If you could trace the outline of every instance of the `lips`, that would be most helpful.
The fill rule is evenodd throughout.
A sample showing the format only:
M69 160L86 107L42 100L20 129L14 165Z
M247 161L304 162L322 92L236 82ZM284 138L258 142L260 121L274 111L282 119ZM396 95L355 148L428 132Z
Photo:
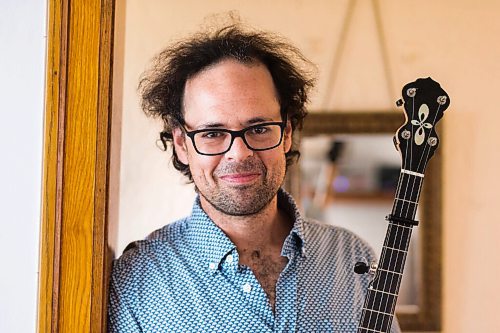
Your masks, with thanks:
M260 173L235 173L231 174L227 174L219 177L221 179L226 182L232 183L235 184L247 184L252 182L258 178L260 177Z

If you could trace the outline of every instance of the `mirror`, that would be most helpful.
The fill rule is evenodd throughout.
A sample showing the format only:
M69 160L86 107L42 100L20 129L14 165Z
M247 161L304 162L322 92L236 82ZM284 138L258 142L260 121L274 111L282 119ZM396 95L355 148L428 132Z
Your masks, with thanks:
M297 166L291 170L287 185L307 216L325 223L337 225L352 230L366 240L379 256L387 228L387 223L384 218L391 210L401 162L399 155L392 143L392 135L404 122L403 113L375 112L377 113L310 113L306 119L300 139L301 157ZM396 311L401 326L404 331L429 329L440 322L440 217L441 213L440 184L440 169L441 159L438 153L431 162L427 171L417 216L420 222L419 226L413 229L410 249L406 263Z

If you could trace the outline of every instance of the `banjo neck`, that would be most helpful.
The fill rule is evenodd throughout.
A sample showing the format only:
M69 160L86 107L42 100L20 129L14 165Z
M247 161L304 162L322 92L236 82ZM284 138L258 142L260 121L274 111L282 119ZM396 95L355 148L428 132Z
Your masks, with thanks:
M388 332L391 327L403 274L404 267L409 247L413 227L419 223L414 220L416 214L420 192L423 181L422 177L406 173L402 171L400 175L396 194L391 215L387 215L388 226L379 262L376 268L376 274L368 289L361 317L358 333L381 332ZM413 191L406 190L413 189Z
M449 97L439 84L430 78L425 78L409 83L403 87L403 93L406 122L399 128L394 137L394 143L402 158L402 165L393 206L391 214L387 216L388 226L378 265L372 264L369 269L365 263L357 263L354 270L358 273L371 272L375 276L370 283L362 310L357 333L390 332L402 279L413 227L419 225L415 219L426 167L429 160L437 148L439 141L435 128L436 123L441 119L450 102ZM396 103L400 106L404 103L400 100Z

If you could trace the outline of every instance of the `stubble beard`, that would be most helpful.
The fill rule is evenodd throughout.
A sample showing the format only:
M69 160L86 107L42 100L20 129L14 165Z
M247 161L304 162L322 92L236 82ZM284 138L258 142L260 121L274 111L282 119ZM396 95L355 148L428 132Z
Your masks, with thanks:
M254 215L266 208L276 195L283 182L284 172L272 174L268 180L268 172L262 161L255 159L250 159L236 165L234 164L228 164L214 171L214 177L217 186L213 187L205 186L203 190L198 189L198 191L208 203L218 211L224 214L232 216L245 216ZM257 184L228 186L224 184L220 180L220 176L236 172L254 172L259 171L262 180Z

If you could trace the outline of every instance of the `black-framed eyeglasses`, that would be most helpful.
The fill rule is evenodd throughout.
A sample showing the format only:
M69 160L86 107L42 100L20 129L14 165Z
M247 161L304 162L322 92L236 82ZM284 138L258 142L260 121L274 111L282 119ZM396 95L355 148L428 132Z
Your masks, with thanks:
M202 155L213 156L223 154L230 150L235 138L240 137L244 142L248 148L254 151L263 151L275 148L280 145L282 141L284 128L286 127L286 120L281 122L269 122L253 125L237 131L222 128L204 129L189 131L182 126L185 133L190 138L197 153Z

